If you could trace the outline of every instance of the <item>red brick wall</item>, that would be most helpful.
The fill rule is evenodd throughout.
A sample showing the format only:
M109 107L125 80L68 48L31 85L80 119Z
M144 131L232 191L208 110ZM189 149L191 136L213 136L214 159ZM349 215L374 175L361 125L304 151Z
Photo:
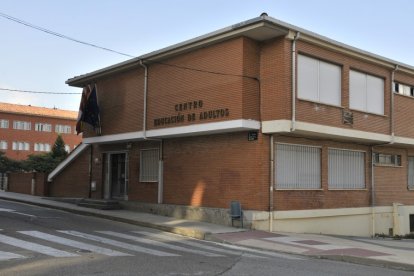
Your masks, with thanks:
M49 183L49 195L53 197L83 197L87 198L89 193L89 164L90 152L91 148L89 147L83 151L80 155L63 170L58 174L54 178L52 183ZM95 194L94 197L101 198L100 194L98 195Z
M34 152L34 143L48 143L52 147L58 135L55 131L55 124L70 125L72 130L70 134L61 134L65 144L69 145L71 150L82 141L82 136L78 136L74 133L76 124L76 120L60 119L56 118L32 116L19 114L0 113L0 119L4 119L9 120L9 128L0 128L0 140L5 140L8 144L8 148L5 152L7 157L18 160L25 159L31 154L39 154L45 152ZM13 141L26 142L30 144L30 151L22 151L12 150L12 145ZM13 129L13 121L20 121L31 122L31 130L19 130ZM47 123L52 124L52 132L47 132L35 131L35 123Z
M8 173L8 191L18 193L31 194L31 190L32 180L33 178L35 181L35 195L39 196L43 196L47 195L47 190L46 173L26 173L20 172L18 173Z
M268 153L269 143L269 138L259 134L258 141L247 141L247 132L236 133L164 140L164 202L170 204L228 208L231 200L239 200L246 209L267 210L269 193L269 157Z

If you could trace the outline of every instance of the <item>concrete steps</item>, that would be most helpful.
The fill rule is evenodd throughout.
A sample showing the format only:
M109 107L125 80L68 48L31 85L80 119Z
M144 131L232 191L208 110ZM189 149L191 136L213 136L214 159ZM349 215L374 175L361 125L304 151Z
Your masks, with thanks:
M122 208L118 201L114 200L94 199L82 199L76 204L79 206L89 208L104 210L117 210L122 209Z

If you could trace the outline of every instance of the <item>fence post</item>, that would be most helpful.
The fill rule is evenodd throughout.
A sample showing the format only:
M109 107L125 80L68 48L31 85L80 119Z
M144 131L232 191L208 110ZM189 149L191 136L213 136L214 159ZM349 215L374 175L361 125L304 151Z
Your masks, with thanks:
M31 185L31 195L35 195L36 189L36 173L35 170L32 174Z

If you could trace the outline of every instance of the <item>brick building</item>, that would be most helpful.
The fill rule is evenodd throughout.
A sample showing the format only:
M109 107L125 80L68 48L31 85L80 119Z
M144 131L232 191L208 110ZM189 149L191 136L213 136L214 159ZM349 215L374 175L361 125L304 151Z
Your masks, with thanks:
M18 160L26 159L29 154L38 154L47 152L51 150L58 135L61 134L66 146L67 151L70 152L81 143L82 137L76 135L75 128L77 117L77 112L71 111L31 106L3 103L0 103L0 151L4 152L7 157Z
M201 211L200 219L220 221L220 216L226 213L232 200L241 201L245 219L252 228L268 230L369 236L380 233L406 234L414 230L414 128L410 119L414 109L414 67L355 48L280 21L264 15L91 73L68 79L67 84L80 88L91 83L97 83L102 123L102 135L98 136L91 130L85 130L82 145L49 176L51 194L57 196L73 196L120 199L148 205L153 211L171 208L189 216Z

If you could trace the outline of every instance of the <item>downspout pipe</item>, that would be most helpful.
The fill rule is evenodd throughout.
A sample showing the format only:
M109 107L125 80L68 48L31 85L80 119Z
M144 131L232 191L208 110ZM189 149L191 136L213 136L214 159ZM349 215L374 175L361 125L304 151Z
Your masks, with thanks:
M296 42L299 38L300 36L300 32L297 32L294 37L292 41L292 53L291 51L292 56L291 60L292 60L291 68L292 68L291 76L292 84L292 107L291 105L292 110L291 127L290 131L293 132L296 130L296 79Z
M374 146L371 146L371 210L372 230L372 236L370 237L374 238L375 236L375 207L376 203L375 196L376 196L375 189L375 183L374 176L375 178L374 169Z
M391 105L390 109L391 127L391 140L390 144L393 144L395 139L395 128L394 109L394 94L395 76L395 72L399 69L399 65L395 65L395 67L392 72L391 77Z
M273 195L274 187L274 169L275 171L274 162L274 137L272 133L270 136L270 178L269 197L269 232L273 232L273 217L274 203L273 205L274 197L274 193Z
M147 111L147 103L148 85L148 68L146 64L144 63L142 59L140 60L140 64L144 69L144 86L143 105L143 138L146 139L146 129Z
M144 63L142 59L140 60L140 64L144 69L144 84L143 107L143 120L142 127L143 139L146 140L150 140L157 141L160 143L159 150L159 165L158 178L159 176L158 183L158 191L157 202L158 204L162 204L163 198L163 140L161 139L148 138L146 133L147 127L147 109L148 87L148 66Z

